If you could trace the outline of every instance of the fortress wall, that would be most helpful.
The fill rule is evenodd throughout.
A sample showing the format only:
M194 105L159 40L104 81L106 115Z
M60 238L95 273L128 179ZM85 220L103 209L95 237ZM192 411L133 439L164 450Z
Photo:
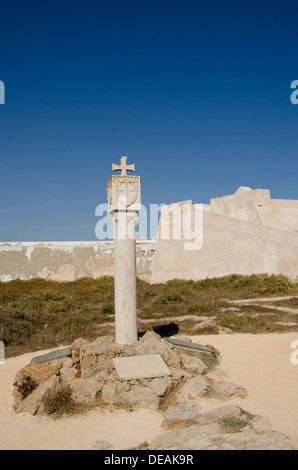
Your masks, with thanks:
M261 224L204 211L203 216L203 246L199 249L189 251L185 250L185 239L157 240L153 269L152 282L164 282L174 278L199 280L200 279L224 276L232 273L245 275L266 273L271 274L285 274L296 280L298 276L298 233ZM172 233L173 218L170 219L171 226L170 233ZM194 217L194 206L192 206L192 216Z
M26 280L38 277L46 279L61 281L73 281L78 278L85 276L95 278L105 275L114 275L113 246L113 241L99 241L79 242L4 242L0 243L0 281L8 281L16 279ZM155 242L146 240L137 240L136 244L137 248L137 276L146 280L151 280L153 258L155 251Z
M260 189L252 190L246 187L240 187L235 194L227 196L214 198L210 200L210 210L214 213L226 216L281 228L293 231L298 231L298 200L289 200L271 199L269 190Z

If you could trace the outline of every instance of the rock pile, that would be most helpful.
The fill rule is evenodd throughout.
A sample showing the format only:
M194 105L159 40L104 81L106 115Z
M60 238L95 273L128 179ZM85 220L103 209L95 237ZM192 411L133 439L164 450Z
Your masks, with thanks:
M45 412L45 400L49 395L58 394L63 387L69 389L71 399L75 404L98 403L109 405L118 405L136 408L146 408L157 410L170 392L175 401L180 402L188 401L194 398L210 395L221 397L227 397L235 395L246 396L246 391L240 386L212 377L212 373L206 374L207 369L205 363L195 354L175 349L154 332L147 332L135 345L118 345L112 336L99 337L95 342L91 343L83 339L77 339L72 346L72 357L60 359L41 364L29 364L17 373L14 385L15 408L17 412L27 411L32 414L40 414ZM139 356L148 354L159 354L171 370L171 376L130 380L120 380L114 367L113 359L119 357Z
M171 407L167 410L162 427L177 427L174 429L162 434L154 439L147 448L154 450L243 450L293 450L290 442L284 434L274 432L268 419L258 416L253 416L245 412L238 406L233 405L223 406L212 410L204 414L200 414L200 409L194 405L188 404Z
M154 332L149 331L134 345L118 345L112 336L104 336L91 343L81 338L72 343L72 356L40 364L31 363L17 373L14 384L14 405L17 413L27 412L33 415L49 413L48 403L51 402L51 413L55 411L55 404L70 403L75 407L98 406L126 407L130 409L143 408L158 410L164 414L163 427L166 431L148 446L152 449L211 449L291 448L289 441L281 434L273 432L268 421L260 417L252 417L237 406L226 406L202 413L200 400L216 397L224 401L233 396L245 398L248 392L242 387L226 380L225 374L219 369L210 370L197 351L173 347ZM170 376L129 380L120 380L114 367L113 358L137 356L159 353L171 372Z

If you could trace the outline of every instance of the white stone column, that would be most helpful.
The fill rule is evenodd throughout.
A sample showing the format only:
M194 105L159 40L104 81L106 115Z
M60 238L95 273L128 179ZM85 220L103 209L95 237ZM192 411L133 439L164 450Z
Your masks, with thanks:
M126 157L120 157L121 161L121 166L113 165L113 171L119 170L123 171L120 176L112 176L108 184L108 194L109 212L112 213L114 225L114 271L115 303L115 328L116 342L120 344L132 344L138 341L137 320L136 266L136 253L135 230L137 214L140 209L141 200L140 181L140 176L127 176L125 170L134 171L134 165L126 166Z

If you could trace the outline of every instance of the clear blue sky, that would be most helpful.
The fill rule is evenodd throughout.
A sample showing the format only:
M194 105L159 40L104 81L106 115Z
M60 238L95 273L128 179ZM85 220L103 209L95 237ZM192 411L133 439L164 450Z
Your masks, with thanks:
M221 195L234 193L240 185L270 189L272 198L298 199L298 105L290 104L291 82L298 79L298 54L297 1L149 0L88 0L30 1L0 2L0 78L6 86L6 105L0 105L0 154L1 158L0 189L0 241L77 240L95 240L96 205L106 202L106 185L111 173L111 163L119 163L119 155L128 155L128 163L136 163L136 173L142 177L142 202L147 206L151 203L168 203L191 199L198 204L218 195L217 173L220 173Z

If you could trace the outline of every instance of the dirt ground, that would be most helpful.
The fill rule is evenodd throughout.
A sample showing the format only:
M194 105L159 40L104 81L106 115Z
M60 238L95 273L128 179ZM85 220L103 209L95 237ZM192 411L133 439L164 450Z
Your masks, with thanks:
M83 415L77 415L61 420L55 420L45 417L36 417L26 414L15 414L12 408L13 399L12 394L13 382L16 372L29 362L35 354L30 353L19 357L8 359L4 365L0 365L0 420L1 424L0 449L92 449L100 441L110 442L112 449L126 449L138 446L145 441L149 442L163 431L160 426L163 419L162 413L142 409L132 412L122 410L112 411L93 410ZM248 398L231 400L225 403L205 399L201 404L204 411L223 404L237 403L244 409L254 414L260 414L270 419L275 430L285 433L291 440L295 448L298 448L298 403L297 399L298 379L298 365L293 365L290 360L292 352L291 343L298 339L298 332L278 334L245 334L198 336L192 337L192 341L202 344L211 344L221 351L222 360L220 366L228 375L228 380L241 384L248 389Z

